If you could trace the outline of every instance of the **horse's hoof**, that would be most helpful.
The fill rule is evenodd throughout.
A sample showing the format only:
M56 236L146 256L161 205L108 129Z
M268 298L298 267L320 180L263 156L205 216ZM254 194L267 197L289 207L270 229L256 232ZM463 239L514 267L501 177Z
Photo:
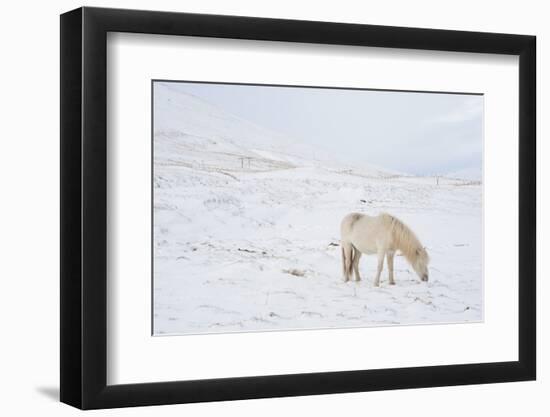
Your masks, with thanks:
M389 285L393 285L392 286L397 284L394 283L396 282L389 282Z

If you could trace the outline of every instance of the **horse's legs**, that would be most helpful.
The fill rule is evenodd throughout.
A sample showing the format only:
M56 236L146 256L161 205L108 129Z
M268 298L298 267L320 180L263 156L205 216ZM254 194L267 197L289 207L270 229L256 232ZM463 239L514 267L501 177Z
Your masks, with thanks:
M383 268L383 264L385 255L385 251L383 249L379 249L378 252L378 260L377 271L374 282L374 286L378 287L380 283L380 276Z
M361 279L359 272L359 261L361 257L362 253L355 248L353 248L354 257L353 258L353 269L355 276L355 281L360 281Z
M346 282L350 279L353 257L353 248L350 242L341 242L342 248L342 255L343 277L343 281Z
M387 254L387 263L389 274L389 284L391 285L395 285L394 276L394 259L395 251L388 251Z

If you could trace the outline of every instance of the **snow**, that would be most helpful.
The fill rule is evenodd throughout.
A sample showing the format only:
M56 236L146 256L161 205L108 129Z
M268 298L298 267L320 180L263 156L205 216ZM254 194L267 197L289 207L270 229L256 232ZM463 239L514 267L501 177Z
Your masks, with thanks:
M173 89L170 84L156 83L154 101L154 284L153 307L155 335L164 335L390 325L476 322L483 319L482 288L482 196L480 183L452 178L411 177L369 166L359 167L332 162L329 155L234 116L198 98ZM388 286L386 267L379 288L372 286L376 260L374 256L363 256L360 266L363 280L359 283L342 281L339 227L342 217L353 211L374 214L384 211L397 216L412 228L426 247L431 257L429 282L421 282L401 255L395 258L395 286Z

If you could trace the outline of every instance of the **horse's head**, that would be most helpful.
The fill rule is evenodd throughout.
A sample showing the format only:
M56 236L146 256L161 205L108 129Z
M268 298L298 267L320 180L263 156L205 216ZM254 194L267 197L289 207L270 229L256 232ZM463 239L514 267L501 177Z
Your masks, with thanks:
M415 256L416 254L416 259L412 266L419 277L423 281L428 281L429 277L428 269L429 257L427 252L424 247L420 247L416 249Z

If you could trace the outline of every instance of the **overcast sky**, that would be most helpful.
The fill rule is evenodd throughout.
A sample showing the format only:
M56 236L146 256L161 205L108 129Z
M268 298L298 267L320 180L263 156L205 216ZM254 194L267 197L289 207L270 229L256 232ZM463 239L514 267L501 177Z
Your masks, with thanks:
M442 174L465 170L481 170L482 148L483 96L479 95L421 93L382 91L307 88L187 83L176 83L179 89L197 96L220 107L233 114L275 131L288 135L297 140L323 148L343 161L348 161L357 164L365 163L406 173L421 175Z

